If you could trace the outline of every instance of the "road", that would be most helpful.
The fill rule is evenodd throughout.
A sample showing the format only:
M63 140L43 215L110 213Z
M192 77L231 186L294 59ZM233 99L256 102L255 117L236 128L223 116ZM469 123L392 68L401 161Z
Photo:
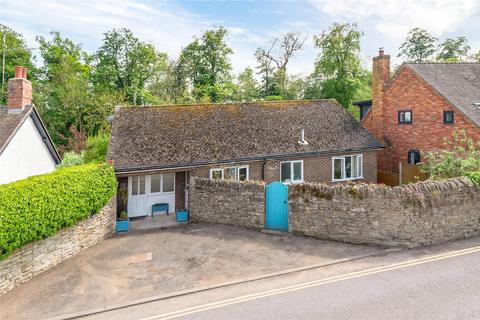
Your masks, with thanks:
M434 252L429 249L406 251L354 262L301 274L273 279L263 282L246 284L220 290L144 304L128 309L94 315L88 319L134 319L149 320L174 319L361 319L480 319L480 247L477 240L477 245L473 247L451 248L441 248Z

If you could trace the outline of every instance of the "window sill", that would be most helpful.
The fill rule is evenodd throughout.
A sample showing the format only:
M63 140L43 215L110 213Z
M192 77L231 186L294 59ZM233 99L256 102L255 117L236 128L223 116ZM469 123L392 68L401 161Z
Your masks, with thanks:
M287 182L280 182L286 185L295 184L304 183L304 180L297 180L299 181Z
M334 179L330 182L342 182L351 181L360 180L364 179L363 175L362 177L353 178L339 179Z

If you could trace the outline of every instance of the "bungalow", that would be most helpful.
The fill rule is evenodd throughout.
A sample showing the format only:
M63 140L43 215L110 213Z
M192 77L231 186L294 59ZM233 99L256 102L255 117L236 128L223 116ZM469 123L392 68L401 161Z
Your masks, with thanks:
M334 100L292 101L168 106L128 107L117 107L113 119L108 158L112 160L119 183L119 194L126 193L128 201L126 207L131 217L148 215L152 213L152 205L157 203L168 204L168 212L189 207L187 186L190 176L239 181L252 180L262 180L266 182L280 181L287 184L301 182L319 182L332 183L344 181L357 181L376 182L376 152L383 146Z
M8 87L7 102L7 106L0 106L0 184L7 183L26 178L30 176L47 173L55 169L55 165L60 162L60 157L54 145L38 112L32 104L32 87L31 83L27 78L27 69L19 66L15 68L15 77L9 80Z

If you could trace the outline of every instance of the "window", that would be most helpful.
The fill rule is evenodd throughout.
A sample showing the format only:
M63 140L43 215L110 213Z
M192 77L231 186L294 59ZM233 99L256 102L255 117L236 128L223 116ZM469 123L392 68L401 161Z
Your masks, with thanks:
M150 192L152 193L169 192L173 192L174 190L174 180L175 174L173 173L165 173L163 174L155 174L151 175L150 185L151 187Z
M454 112L452 111L444 111L443 114L443 120L444 124L453 124L454 122Z
M480 102L475 102L477 103L473 103L474 106L480 109Z
M132 195L144 195L145 193L145 176L132 176Z
M218 168L210 169L210 179L226 180L239 181L247 181L249 178L249 167L248 165L246 166L237 166L222 168Z
M398 111L398 123L407 124L411 124L412 122L412 111L410 110L405 110L401 111Z
M288 183L303 182L304 179L303 174L304 174L303 169L303 160L299 160L297 161L293 161L281 162L280 170L280 174L281 182L284 183Z
M359 179L363 178L363 155L350 155L352 156L336 157L332 157L332 181L339 181Z
M420 151L416 150L409 150L408 153L408 164L415 164L420 163L421 160L420 155Z

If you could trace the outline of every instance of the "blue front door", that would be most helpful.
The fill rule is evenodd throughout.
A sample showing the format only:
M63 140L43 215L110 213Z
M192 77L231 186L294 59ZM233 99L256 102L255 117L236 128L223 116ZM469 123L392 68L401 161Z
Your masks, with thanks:
M266 195L266 228L271 230L288 231L288 187L280 182L273 182L267 186Z

